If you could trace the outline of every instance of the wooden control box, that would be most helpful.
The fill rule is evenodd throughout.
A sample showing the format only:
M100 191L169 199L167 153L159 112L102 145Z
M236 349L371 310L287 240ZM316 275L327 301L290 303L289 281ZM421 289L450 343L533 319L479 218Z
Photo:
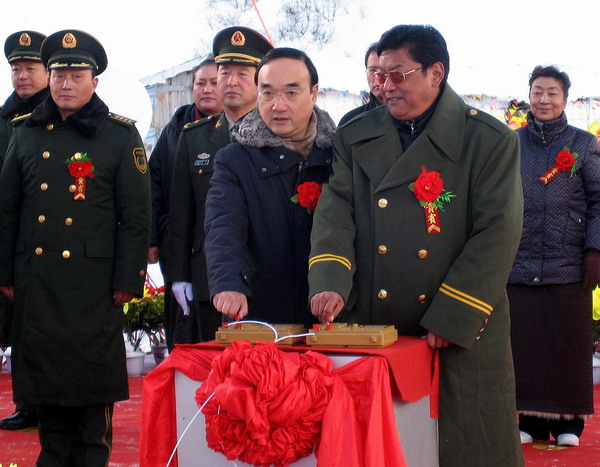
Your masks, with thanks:
M217 343L229 345L234 341L246 340L251 343L262 342L273 342L276 336L272 329L265 325L253 323L244 323L242 322L220 327L215 334L215 339ZM301 325L285 324L270 325L276 329L279 338L287 336L302 334L300 337L291 337L278 341L278 345L283 346L289 346L298 343L304 343L304 334L307 332L305 327Z
M306 345L318 347L379 348L385 347L394 343L398 338L398 334L396 328L390 325L366 325L339 323L325 324L315 325L305 340Z

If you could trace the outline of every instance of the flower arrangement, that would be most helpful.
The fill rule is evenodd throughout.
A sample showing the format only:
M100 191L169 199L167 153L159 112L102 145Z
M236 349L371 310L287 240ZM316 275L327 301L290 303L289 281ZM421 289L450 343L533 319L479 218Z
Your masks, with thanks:
M527 125L527 114L529 110L529 105L523 101L519 101L514 98L509 104L505 113L504 118L505 116L506 125L514 130L521 128Z
M138 350L144 335L147 335L152 345L165 344L164 323L165 316L164 309L164 286L157 288L148 275L144 288L144 295L140 298L135 298L129 302L125 303L123 307L124 317L124 331L134 350Z
M588 131L595 135L600 143L600 121L595 121L588 126Z
M593 292L593 311L592 315L593 321L593 352L595 353L600 352L600 287L596 287Z
M322 191L322 186L315 182L305 182L297 186L297 193L290 199L293 203L298 204L302 207L306 208L307 212L310 214L315 210Z

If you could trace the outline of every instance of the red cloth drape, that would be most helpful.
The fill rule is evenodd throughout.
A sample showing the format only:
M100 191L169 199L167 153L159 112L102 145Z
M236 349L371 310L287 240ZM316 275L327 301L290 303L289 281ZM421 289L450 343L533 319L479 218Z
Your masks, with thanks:
M400 442L398 438L392 404L390 373L401 398L412 403L429 394L432 402L432 416L437 415L437 354L430 350L425 341L417 338L401 337L394 345L381 349L319 349L320 352L376 355L385 358L361 358L335 371L354 400L354 411L358 429L347 423L348 416L352 411L352 407L329 405L324 416L320 442L316 452L319 466L359 466L372 467L405 465ZM211 343L177 346L170 356L151 372L144 380L142 415L142 427L140 435L140 467L164 467L176 443L174 370L177 369L193 380L206 382L213 360L221 354L223 346ZM304 351L310 348L295 347L280 349L288 351ZM176 457L170 465L177 466ZM358 430L358 434L353 435L351 430Z

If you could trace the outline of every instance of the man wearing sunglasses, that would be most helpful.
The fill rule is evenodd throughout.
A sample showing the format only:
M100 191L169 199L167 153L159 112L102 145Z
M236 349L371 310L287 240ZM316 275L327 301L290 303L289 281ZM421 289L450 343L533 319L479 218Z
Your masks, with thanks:
M211 298L216 309L229 318L245 318L273 323L293 323L309 325L314 321L308 309L308 293L307 268L314 207L322 184L327 181L331 170L333 137L336 127L329 115L315 106L318 90L318 75L313 63L304 52L289 48L276 48L266 54L257 68L258 106L232 129L232 140L237 141L218 152L206 204L206 239L205 246Z
M340 128L334 144L333 176L323 190L314 221L309 269L311 311L322 323L335 318L362 324L393 324L402 335L422 336L440 354L439 465L469 467L522 466L523 462L515 416L514 376L510 349L508 304L504 288L520 241L522 221L522 196L519 167L519 142L516 134L491 116L469 106L448 86L449 59L446 44L440 33L431 26L400 25L383 34L378 45L380 71L374 77L382 85L386 106L367 112Z

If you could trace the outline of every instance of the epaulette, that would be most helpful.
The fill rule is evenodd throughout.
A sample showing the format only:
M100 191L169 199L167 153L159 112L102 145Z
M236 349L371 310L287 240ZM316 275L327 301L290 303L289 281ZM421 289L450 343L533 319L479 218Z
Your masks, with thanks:
M183 126L183 130L186 130L207 124L209 122L215 117L214 115L210 115L199 120L197 120L188 123Z
M470 106L466 106L466 113L468 117L473 118L502 133L509 128L501 122L495 117L485 112Z
M27 113L27 114L20 115L10 120L10 123L14 125L19 122L23 121L24 120L31 115L31 113Z
M116 121L127 125L132 126L136 123L136 121L119 115L111 112L108 112L108 117Z

